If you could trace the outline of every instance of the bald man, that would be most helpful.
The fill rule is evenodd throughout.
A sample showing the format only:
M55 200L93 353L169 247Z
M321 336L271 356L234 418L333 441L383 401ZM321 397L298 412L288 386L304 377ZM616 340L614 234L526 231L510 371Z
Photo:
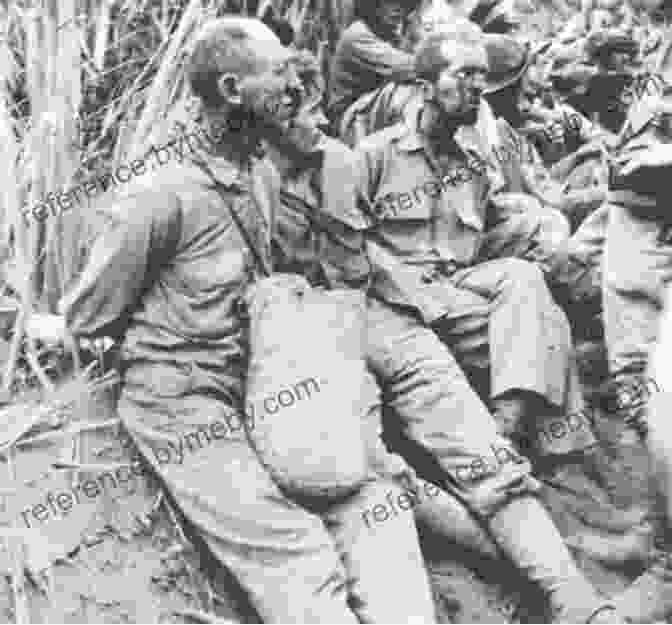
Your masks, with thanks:
M270 265L270 234L278 196L277 175L259 154L260 138L269 128L292 124L304 92L289 52L266 26L257 20L229 17L207 23L191 48L186 74L199 106L181 162L171 161L128 189L110 208L110 226L96 242L79 281L60 303L68 326L75 337L92 339L107 335L122 339L124 386L118 406L120 417L146 460L156 471L175 502L206 543L216 559L237 577L263 622L299 623L434 622L433 604L412 518L391 519L372 537L360 519L361 511L384 500L390 488L373 477L347 500L313 514L283 493L257 458L239 417L243 402L248 349L246 324L239 311L240 296L259 273L248 244ZM371 600L388 576L403 575L405 591Z

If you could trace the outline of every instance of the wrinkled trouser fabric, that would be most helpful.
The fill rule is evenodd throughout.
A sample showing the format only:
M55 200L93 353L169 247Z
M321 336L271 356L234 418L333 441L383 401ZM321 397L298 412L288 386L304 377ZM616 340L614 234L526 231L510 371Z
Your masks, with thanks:
M249 595L253 606L265 622L327 623L384 622L434 622L433 604L412 518L401 516L388 520L373 535L361 520L362 509L376 504L395 485L373 478L359 493L317 517L285 496L264 470L247 441L242 425L225 402L192 388L184 373L178 371L166 380L166 367L161 368L161 378L152 380L151 367L141 367L135 374L129 369L118 407L120 416L139 449L160 477L187 519L192 523L219 562L232 572ZM216 430L218 439L204 436L214 421L228 424L225 435L221 426ZM176 453L181 440L183 454Z
M474 513L487 518L514 495L535 492L539 485L530 475L531 463L516 452L509 441L498 435L494 419L467 380L461 368L446 345L415 316L370 298L367 319L367 362L382 387L384 404L398 415L404 434L434 456L443 470L440 483L449 478L444 486L465 502Z
M414 317L372 300L369 307L368 364L379 378L385 404L395 411L409 438L419 443L436 457L442 471L433 473L432 479L449 491L427 488L426 482L412 475L406 481L407 505L414 494L416 518L436 533L478 552L491 555L497 554L496 543L506 555L548 594L552 610L566 622L585 622L602 602L575 564L560 535L542 504L534 496L540 485L529 475L530 463L513 450L508 442L498 435L494 420L468 383L450 352L435 334ZM386 476L399 475L396 461L384 462L393 458L382 451L376 465ZM485 522L490 531L486 532L466 510L461 509L452 495L464 503L474 516ZM387 507L379 513L392 514Z
M565 309L573 323L585 325L589 318L602 312L602 263L609 205L605 203L586 218L576 232L570 236L567 219L560 211L545 206L534 212L506 212L500 215L498 222L488 230L479 257L484 260L490 260L514 257L536 263L542 270L552 293Z
M602 307L602 275L603 255L605 243L609 211L609 205L605 203L586 218L574 234L567 240L561 252L566 256L566 261L555 267L552 275L551 284L566 289L568 303L577 306L575 314L580 315L580 307L587 307L590 312L599 312Z
M609 216L604 256L604 295L605 331L610 373L614 376L643 373L646 369L650 352L657 339L660 316L663 310L665 287L672 279L672 247L664 224L659 220L645 219L637 215L626 205L611 203L609 207Z
M456 272L446 280L464 295L452 304L452 309L445 318L448 331L445 337L461 363L469 367L490 367L490 396L494 399L510 391L519 390L534 392L543 397L552 405L570 412L580 409L581 401L571 370L571 333L566 316L553 300L540 268L533 263L513 258L507 258L482 263Z

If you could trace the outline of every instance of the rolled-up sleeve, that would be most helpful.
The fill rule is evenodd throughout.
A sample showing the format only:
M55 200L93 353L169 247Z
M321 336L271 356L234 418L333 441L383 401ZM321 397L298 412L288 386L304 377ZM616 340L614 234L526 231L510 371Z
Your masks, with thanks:
M90 338L107 335L116 337L120 334L119 325L138 303L142 294L157 276L160 267L174 256L179 243L181 227L181 202L175 194L155 191L145 191L120 200L115 204L112 221L94 243L88 261L75 285L59 302L59 311L65 315L67 325L75 336Z

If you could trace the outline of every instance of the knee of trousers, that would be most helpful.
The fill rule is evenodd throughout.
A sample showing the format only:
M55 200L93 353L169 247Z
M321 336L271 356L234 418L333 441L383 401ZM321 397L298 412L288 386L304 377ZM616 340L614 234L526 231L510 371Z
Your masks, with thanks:
M496 260L501 277L497 287L500 303L510 300L532 300L537 306L542 305L550 309L555 305L545 278L544 272L539 264L524 260L512 258Z
M508 290L531 289L536 289L545 288L545 282L543 273L540 267L535 263L525 260L515 258L497 259L499 270L503 272L503 286Z
M451 472L452 479L446 480L446 488L464 503L479 518L488 519L510 500L521 495L538 493L541 487L540 483L531 475L531 465L529 460L516 452L503 439L499 447L493 447L493 453L478 458L462 468L458 468Z

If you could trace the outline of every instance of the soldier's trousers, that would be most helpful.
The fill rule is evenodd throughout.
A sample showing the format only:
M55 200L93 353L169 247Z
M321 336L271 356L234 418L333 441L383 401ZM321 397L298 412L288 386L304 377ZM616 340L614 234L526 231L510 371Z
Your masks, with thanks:
M372 299L368 310L368 364L380 382L385 406L396 413L405 436L435 458L441 468L445 487L454 492L480 518L488 517L515 495L534 492L539 485L530 476L531 464L513 449L510 442L499 436L494 418L471 386L460 366L446 345L413 314Z
M401 492L394 484L375 477L357 494L317 516L294 502L279 490L249 445L241 422L231 418L233 410L220 399L195 387L187 374L162 366L157 369L151 366L128 370L119 406L119 415L143 455L153 467L188 520L202 537L216 559L230 570L244 588L263 621L287 623L434 622L434 608L413 520L409 515L394 516L371 530L362 522L362 511L384 501L388 492Z
M496 398L510 391L523 390L533 392L545 398L553 406L571 411L580 408L580 402L571 383L571 339L569 325L565 314L553 301L540 268L536 264L513 258L505 258L485 262L460 270L444 280L459 291L451 291L450 312L445 316L442 325L442 336L456 355L460 364L471 369L489 369L490 397Z
M574 306L575 320L580 323L584 323L587 315L602 311L602 287L603 257L609 213L609 205L605 203L586 218L573 235L567 239L560 252L565 256L562 263L555 266L552 276L552 285L564 288L566 292L565 302Z
M625 204L610 203L604 258L604 296L605 330L610 372L614 376L643 373L647 366L650 352L657 339L660 317L663 310L665 289L672 279L672 247L668 230L660 220L644 218Z

